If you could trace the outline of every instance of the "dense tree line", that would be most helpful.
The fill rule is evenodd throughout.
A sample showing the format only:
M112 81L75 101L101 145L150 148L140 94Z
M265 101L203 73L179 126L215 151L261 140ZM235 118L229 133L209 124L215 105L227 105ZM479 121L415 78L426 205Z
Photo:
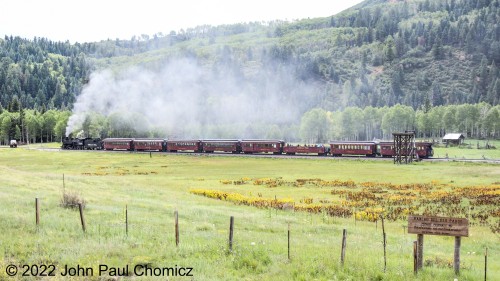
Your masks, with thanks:
M330 112L320 108L312 109L304 114L301 119L300 126L290 125L285 126L276 124L257 124L251 128L257 136L268 138L278 138L293 142L300 141L311 144L320 143L326 143L330 140L371 140L375 139L392 140L392 132L403 132L407 130L415 130L418 138L438 140L447 133L463 133L467 138L484 139L500 139L500 105L495 106L485 103L474 104L448 105L415 110L411 107L399 104L391 107L366 107L362 109L357 107L349 107L341 111ZM65 136L66 128L70 112L53 110L39 111L30 109L10 108L14 111L3 110L0 114L0 144L7 144L10 139L16 139L26 143L41 142L59 142ZM140 116L131 116L127 117L117 114L107 116L93 113L88 115L81 127L79 137L92 137L96 138L115 137L166 137L166 132L158 128L144 129L144 124L139 123L145 120ZM222 138L232 131L230 127L221 126L215 129L220 133L214 137Z
M48 142L59 142L64 137L68 118L72 112L51 109L39 111L35 109L24 109L21 107L17 107L16 104L8 110L0 110L0 144L8 144L10 139L15 139L23 143Z
M412 107L398 104L391 107L367 107L363 109L356 107L349 107L341 111L330 112L320 108L316 108L304 114L301 121L300 134L302 140L309 143L323 143L333 139L338 140L368 140L377 139L392 140L392 132L403 132L407 130L416 130L417 137L438 140L447 133L461 133L469 138L484 139L494 139L500 137L500 105L492 106L484 102L477 104L468 104L439 106L426 109L420 109L414 110Z
M118 73L133 64L153 70L160 68L175 57L191 57L223 78L227 70L238 74L245 82L249 75L264 76L269 72L288 71L304 85L309 85L311 90L301 94L293 93L279 98L299 101L302 120L294 124L259 124L260 128L252 126L248 131L260 136L276 136L291 140L318 141L330 138L361 139L386 138L390 129L399 129L402 124L391 128L389 116L383 128L380 116L398 108L403 116L412 116L404 126L417 129L421 137L436 137L445 131L459 130L473 137L499 137L495 116L500 99L500 0L432 0L398 1L368 0L353 8L331 17L307 19L290 22L281 21L241 23L217 26L205 25L151 36L143 34L127 40L112 39L91 43L54 42L44 38L25 39L10 36L0 39L0 112L9 118L2 130L2 138L15 137L45 141L59 137L55 132L26 134L23 115L44 116L49 111L66 116L94 70L110 67ZM126 117L97 115L86 121L84 131L94 136L129 136L145 133L129 128ZM479 113L464 119L463 108L475 108L490 104L488 110L483 106ZM469 120L464 123L448 122L449 128L438 127L445 123L434 116L451 119ZM365 121L363 126L351 120L358 120L361 115ZM266 100L266 92L258 97ZM161 132L148 132L154 136ZM317 130L326 126L329 130Z
M49 109L60 109L71 108L89 75L91 68L84 53L92 51L89 44L73 44L52 41L42 38L36 38L32 41L17 37L7 36L0 40L0 106L6 108L16 101L22 108L42 110L42 108Z

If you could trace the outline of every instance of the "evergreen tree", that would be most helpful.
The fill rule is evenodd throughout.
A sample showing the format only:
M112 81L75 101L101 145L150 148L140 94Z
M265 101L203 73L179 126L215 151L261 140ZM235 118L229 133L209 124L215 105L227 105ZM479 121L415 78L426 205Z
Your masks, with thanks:
M497 78L494 83L491 83L494 85L488 93L487 100L488 103L492 105L499 104L500 102L500 78Z
M440 106L444 104L444 99L442 91L440 84L436 81L432 84L431 92L432 102L433 106Z
M394 46L394 41L391 36L389 36L385 43L386 45L385 49L386 48L385 52L386 56L386 60L389 62L391 62L393 61L395 57Z
M432 52L434 59L439 60L443 59L444 57L444 52L441 41L440 39L437 39L433 46L432 51Z
M14 96L9 106L9 111L12 112L19 112L20 108L20 104L19 100L17 96Z

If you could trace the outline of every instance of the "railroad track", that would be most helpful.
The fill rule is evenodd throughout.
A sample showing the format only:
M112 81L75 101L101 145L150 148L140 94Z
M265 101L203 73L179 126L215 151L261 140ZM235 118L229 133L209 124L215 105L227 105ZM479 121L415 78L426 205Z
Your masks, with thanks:
M66 150L58 148L35 148L28 148L33 149L47 151L74 151L100 153L124 153L147 154L156 155L154 154L165 155L189 155L203 157L240 157L263 158L295 159L307 159L330 160L342 160L361 161L365 160L374 161L393 161L393 158L372 157L354 156L348 156L336 157L328 156L306 155L287 155L283 154L279 155L259 153L255 154L236 154L219 152L209 153L178 152L161 152L155 151L151 152L147 151L132 151L115 150L111 151L97 150ZM481 163L500 164L500 159L494 159L482 158L478 159L460 158L428 158L421 161L446 162L462 162Z

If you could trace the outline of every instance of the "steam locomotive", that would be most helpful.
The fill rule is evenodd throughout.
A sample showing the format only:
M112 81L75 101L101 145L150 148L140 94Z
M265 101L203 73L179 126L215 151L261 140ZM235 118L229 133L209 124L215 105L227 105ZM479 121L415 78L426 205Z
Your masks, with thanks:
M62 140L62 144L61 148L63 149L76 150L101 150L103 142L98 138L71 138L67 137Z
M321 145L296 145L288 144L282 140L266 140L262 139L252 140L220 139L212 139L196 140L192 139L182 140L170 140L154 138L114 138L98 139L86 138L82 139L76 138L64 138L62 144L61 149L84 150L103 150L142 151L175 152L212 153L217 152L237 154L242 153L246 154L265 153L279 155L297 155L295 154L341 157L342 156L383 157L391 157L395 156L395 151L393 142L358 141L330 141L329 146ZM433 153L432 143L428 142L415 142L414 151L418 157L422 159L432 157ZM406 151L407 156L412 151Z

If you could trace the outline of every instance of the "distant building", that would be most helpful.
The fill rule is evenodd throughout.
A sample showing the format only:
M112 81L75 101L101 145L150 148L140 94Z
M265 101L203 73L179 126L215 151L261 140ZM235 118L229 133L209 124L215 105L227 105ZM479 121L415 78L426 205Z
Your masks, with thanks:
M444 143L449 144L453 144L457 145L462 144L465 138L466 137L462 134L458 133L449 133L451 134L446 134L442 139Z

